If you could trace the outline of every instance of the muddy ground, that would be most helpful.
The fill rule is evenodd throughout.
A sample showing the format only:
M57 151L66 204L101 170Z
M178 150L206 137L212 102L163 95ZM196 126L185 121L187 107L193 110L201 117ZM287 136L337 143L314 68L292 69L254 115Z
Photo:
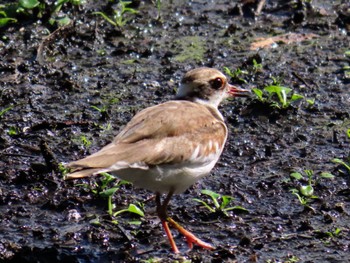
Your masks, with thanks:
M331 162L335 157L349 163L350 122L349 55L350 6L348 1L266 1L261 10L254 1L163 1L157 10L156 4L149 1L133 1L129 7L138 10L137 14L127 13L122 17L126 23L121 27L115 27L93 12L102 11L111 16L112 10L120 8L117 4L106 1L88 1L78 6L66 3L56 15L52 13L53 1L49 2L41 13L35 8L17 16L17 22L0 27L0 261L6 262L195 262L350 262L350 176L345 166ZM199 66L208 66L223 70L225 66L235 73L229 80L246 88L263 88L273 83L288 87L304 98L283 109L271 105L279 99L273 97L261 103L256 96L226 102L220 108L227 121L230 133L223 157L209 176L172 200L169 212L179 222L216 247L212 252L195 247L190 253L182 236L175 236L182 254L177 256L172 253L155 212L153 193L124 184L112 197L115 212L133 203L144 209L144 218L127 212L111 218L107 211L107 199L97 193L114 185L116 180L103 187L103 177L64 182L58 163L77 159L94 152L109 142L136 112L148 106L169 100L174 96L178 83L185 72ZM236 209L228 212L211 212L192 198L200 198L212 205L209 197L200 193L204 189L235 197L230 206L241 206L248 211ZM313 199L296 190L305 205L290 190L308 184L304 170L312 170ZM270 46L261 46L257 40L288 34L295 34L290 41L278 40ZM57 16L70 17L71 23L58 29ZM290 176L291 172L304 173L304 179L298 180ZM323 171L334 175L334 179L320 178ZM258 48L253 50L252 43L258 43Z

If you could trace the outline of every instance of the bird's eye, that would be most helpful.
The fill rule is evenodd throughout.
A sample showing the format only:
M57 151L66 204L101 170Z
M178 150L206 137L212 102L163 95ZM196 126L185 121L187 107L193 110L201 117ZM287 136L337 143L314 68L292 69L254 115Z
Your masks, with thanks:
M210 81L211 87L216 90L220 89L223 85L223 81L222 79L218 77L219 78L216 78Z

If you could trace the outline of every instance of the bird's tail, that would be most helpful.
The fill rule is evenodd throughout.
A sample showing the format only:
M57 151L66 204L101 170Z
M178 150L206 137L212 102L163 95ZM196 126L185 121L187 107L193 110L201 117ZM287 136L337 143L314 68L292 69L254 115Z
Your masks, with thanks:
M65 175L64 179L66 180L73 179L88 177L94 175L99 171L101 171L101 168L87 168L89 169L85 169L73 172Z

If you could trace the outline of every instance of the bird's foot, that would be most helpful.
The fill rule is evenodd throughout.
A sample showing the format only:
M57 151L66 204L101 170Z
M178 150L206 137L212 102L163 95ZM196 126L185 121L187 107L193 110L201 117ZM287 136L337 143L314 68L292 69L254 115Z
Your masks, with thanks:
M184 235L187 241L190 250L191 249L193 248L193 244L195 244L203 248L208 249L214 249L214 247L208 243L203 241L187 230L185 229L179 224L171 218L169 217L167 217L167 222L164 223L166 223L168 222L175 228L183 235ZM174 251L174 248L172 244L171 244L173 249ZM168 238L169 236L167 232ZM177 248L175 244L176 250ZM176 253L179 253L177 252L173 251Z
M179 253L179 251L175 242L172 235L168 225L168 222L166 221L162 221L162 224L167 236L174 253Z

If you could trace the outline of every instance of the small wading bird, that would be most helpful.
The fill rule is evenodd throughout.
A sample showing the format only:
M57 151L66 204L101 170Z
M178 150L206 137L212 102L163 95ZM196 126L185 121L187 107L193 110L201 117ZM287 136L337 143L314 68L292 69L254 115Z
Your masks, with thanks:
M66 179L80 178L98 174L104 172L108 172L124 180L131 182L136 186L156 192L156 210L174 252L179 252L169 228L169 225L177 229L186 239L190 250L194 244L207 249L214 249L211 245L201 240L185 229L167 215L166 209L173 194L180 194L201 178L209 174L222 153L227 136L227 129L222 115L218 110L219 102L228 97L242 97L248 95L248 91L229 84L225 76L216 69L202 67L187 72L181 82L176 99L154 106L147 108L136 114L121 132L115 137L114 141L95 153L80 160L69 163L65 166L71 169L71 173L67 175ZM161 194L167 194L165 198L161 203Z

